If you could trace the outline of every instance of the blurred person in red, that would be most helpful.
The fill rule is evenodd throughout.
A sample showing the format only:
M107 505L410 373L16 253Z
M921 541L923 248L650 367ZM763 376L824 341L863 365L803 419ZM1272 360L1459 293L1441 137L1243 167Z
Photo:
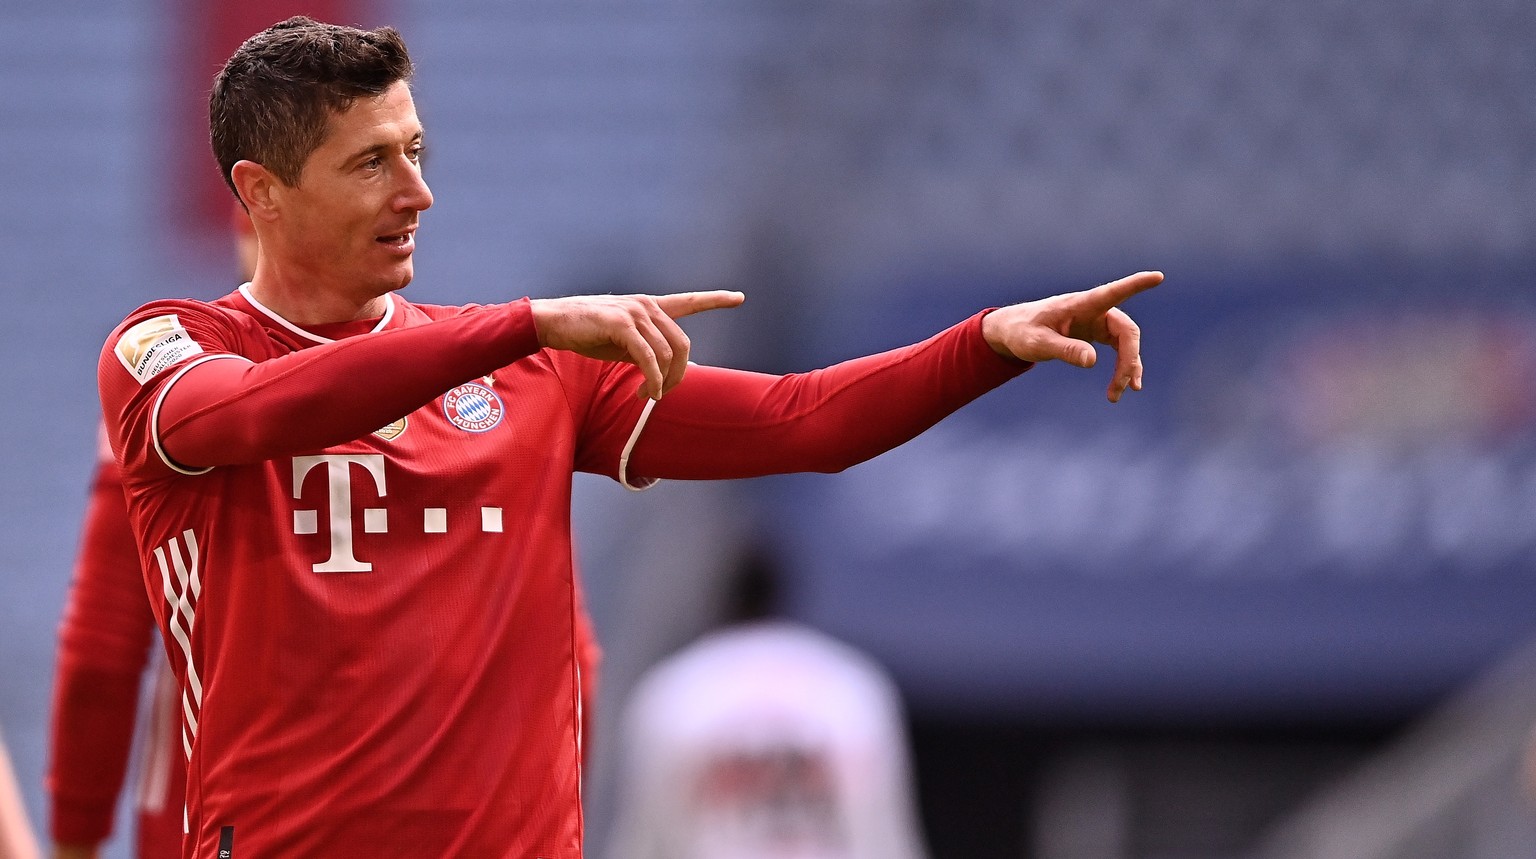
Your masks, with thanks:
M50 734L50 765L47 782L51 802L49 827L56 859L93 859L112 831L118 795L125 781L145 668L154 665L147 717L139 731L135 813L135 855L143 859L179 856L182 831L182 794L185 778L175 700L176 681L164 659L151 653L154 623L123 498L121 477L103 439L89 497L80 547L61 625Z
M167 859L181 855L186 772L175 680L168 663L151 652L155 624L127 512L120 471L106 442L104 427L82 529L81 544L61 623L50 738L50 831L55 859L95 859L113 829L117 800L126 778L145 667L154 665L147 718L139 730L133 854L139 859ZM581 596L578 577L577 652L585 717L591 719L601 653ZM258 242L248 214L236 203L230 215L237 259L243 281L249 282L256 269Z
M50 830L56 859L94 859L113 829L117 800L126 778L140 696L140 685L147 666L154 665L147 718L139 730L135 813L135 856L139 859L167 859L181 855L185 769L175 678L167 661L152 652L155 624L126 507L120 470L112 455L103 426L77 557L60 627L50 738ZM248 281L255 272L258 243L248 215L237 205L231 208L231 226L241 278Z
M452 307L412 303L395 294L411 281L420 216L434 201L419 168L425 137L408 83L413 70L403 41L391 27L368 31L291 18L247 40L214 80L209 126L222 175L251 216L262 249L253 281L216 301L160 300L134 311L108 338L97 369L103 409L156 619L178 681L183 748L188 758L186 856L579 858L582 854L580 675L571 535L572 473L600 473L634 489L665 479L725 479L798 471L839 471L900 444L1041 360L1093 366L1096 342L1116 350L1107 393L1112 402L1143 383L1139 330L1118 305L1163 280L1146 271L1091 289L985 311L914 345L787 377L693 365L678 318L742 303L736 291L554 298Z
M730 579L723 626L658 663L639 680L622 715L623 754L617 827L609 854L614 859L921 859L926 856L914 803L906 727L899 692L883 668L868 655L817 630L781 616L780 574L774 559L761 549L749 553Z

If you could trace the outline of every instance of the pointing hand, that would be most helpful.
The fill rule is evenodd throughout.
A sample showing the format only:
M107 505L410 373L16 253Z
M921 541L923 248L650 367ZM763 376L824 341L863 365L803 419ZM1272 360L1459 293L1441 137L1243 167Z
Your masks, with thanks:
M657 400L681 381L687 366L691 342L675 320L695 313L738 306L745 298L741 292L719 290L662 295L584 296L531 300L535 326L542 346L570 351L597 359L636 364L646 378L638 394Z
M1094 288L1001 308L988 314L983 321L983 333L989 345L1000 354L1026 361L1038 362L1058 360L1084 368L1094 367L1097 357L1093 343L1103 343L1115 349L1117 356L1115 370L1107 390L1108 400L1117 403L1127 389L1142 390L1143 368L1140 355L1140 328L1118 306L1134 295L1156 286L1164 280L1161 272L1146 270Z

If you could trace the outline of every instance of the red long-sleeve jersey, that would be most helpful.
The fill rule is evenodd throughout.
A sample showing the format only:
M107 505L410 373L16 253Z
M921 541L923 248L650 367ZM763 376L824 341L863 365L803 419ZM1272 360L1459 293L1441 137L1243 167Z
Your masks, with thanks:
M140 728L135 809L134 855L140 859L170 859L181 855L185 770L176 682L153 639L155 625L124 500L121 475L103 433L99 454L87 502L79 550L61 624L50 736L50 836L58 844L85 845L102 843L113 831L116 802L124 782L134 735L140 683L147 665L155 666L146 721ZM582 719L591 724L602 655L576 579L577 662L581 668Z
M636 399L637 369L539 347L528 303L458 308L413 305L391 295L386 316L366 323L302 330L261 306L244 290L214 302L160 302L135 311L109 339L98 370L110 440L119 460L154 610L181 685L190 859L229 849L239 856L578 858L581 854L578 679L569 510L572 471L592 471L635 485L657 478L726 478L799 470L835 471L896 445L1024 368L993 353L980 336L979 316L921 344L807 374L777 377L697 366L654 407Z

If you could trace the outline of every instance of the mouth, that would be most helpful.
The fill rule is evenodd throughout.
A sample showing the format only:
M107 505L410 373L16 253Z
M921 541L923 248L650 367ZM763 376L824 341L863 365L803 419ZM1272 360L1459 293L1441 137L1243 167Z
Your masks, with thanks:
M414 248L414 237L415 227L402 232L376 237L375 241L394 251L407 252Z

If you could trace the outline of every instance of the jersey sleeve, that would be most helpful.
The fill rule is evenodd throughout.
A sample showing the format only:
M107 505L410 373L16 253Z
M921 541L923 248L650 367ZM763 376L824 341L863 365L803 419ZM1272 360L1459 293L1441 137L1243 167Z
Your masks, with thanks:
M154 622L140 571L117 467L109 454L98 464L87 507L80 546L60 628L50 732L50 762L47 783L51 800L49 825L54 841L64 844L97 844L112 831L115 801L123 783L132 742L140 682L151 643Z
M116 330L99 363L99 382L116 453L130 474L141 468L196 474L216 466L252 462L351 441L414 410L453 386L491 372L540 349L528 300L479 308L430 323L352 337L265 359L251 334L228 320L232 314L218 310L168 312L164 305L142 309Z
M873 457L910 440L962 406L1027 370L1032 365L997 355L980 334L984 312L923 342L807 373L778 376L704 366L690 366L682 382L655 405L646 418L625 464L628 480L741 478L792 472L836 472Z
M640 370L633 364L597 360L565 351L545 350L545 355L558 377L576 429L575 471L609 476L632 488L645 488L645 484L637 485L626 479L624 463L652 406L650 401L637 398L636 392L643 379Z
M128 317L110 336L98 362L98 380L108 441L115 458L127 473L165 473L176 470L169 464L159 444L154 425L157 409L166 391L191 367L217 359L250 360L240 353L240 332L227 312L210 304L192 301L164 301L143 306Z

